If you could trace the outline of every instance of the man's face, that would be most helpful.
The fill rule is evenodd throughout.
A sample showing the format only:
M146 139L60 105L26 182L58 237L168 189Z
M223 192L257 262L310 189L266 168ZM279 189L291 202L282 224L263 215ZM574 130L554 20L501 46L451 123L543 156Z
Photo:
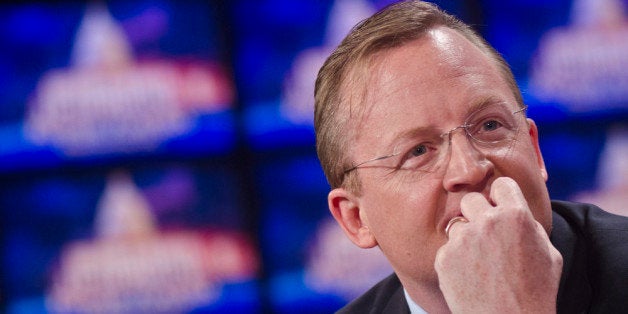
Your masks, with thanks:
M396 162L405 154L374 162L368 167L356 169L362 183L360 195L339 188L331 192L329 198L331 211L355 243L362 247L379 246L387 257L404 284L437 284L434 262L436 252L447 240L444 229L449 219L460 214L460 200L468 192L481 192L488 198L491 185L496 178L504 176L513 178L520 186L534 216L549 233L551 226L551 211L545 183L547 176L538 145L536 127L533 121L527 120L520 114L514 114L520 125L515 140L498 154L487 154L472 143L463 130L453 131L447 154L441 167L429 173L395 169ZM432 30L423 37L400 47L381 53L375 57L366 86L367 93L361 106L365 106L360 121L353 124L354 132L351 138L350 158L356 163L391 154L400 142L415 140L426 132L430 134L442 134L463 124L475 107L487 104L500 106L512 113L519 109L512 92L490 59L457 32L441 27ZM343 206L358 209L352 214L338 210ZM348 218L354 222L340 222ZM350 203L338 201L347 198Z

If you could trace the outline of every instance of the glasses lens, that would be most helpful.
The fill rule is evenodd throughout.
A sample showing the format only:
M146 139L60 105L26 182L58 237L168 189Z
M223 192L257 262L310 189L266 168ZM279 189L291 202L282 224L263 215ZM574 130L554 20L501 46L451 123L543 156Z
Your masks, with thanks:
M451 133L463 128L468 135L484 153L489 153L493 155L499 155L508 151L508 146L515 138L517 134L520 120L517 114L523 112L525 108L514 112L502 105L491 105L478 110L468 117L466 123L443 134L424 134L397 146L392 154L378 157L365 161L345 170L345 173L364 167L378 161L387 160L387 163L374 164L372 168L384 168L402 170L414 170L417 175L436 171L443 163L446 158L449 148Z
M517 116L507 109L502 106L489 106L474 113L468 120L466 129L470 137L472 137L477 142L485 144L497 144L507 142L515 138L518 128L518 121Z

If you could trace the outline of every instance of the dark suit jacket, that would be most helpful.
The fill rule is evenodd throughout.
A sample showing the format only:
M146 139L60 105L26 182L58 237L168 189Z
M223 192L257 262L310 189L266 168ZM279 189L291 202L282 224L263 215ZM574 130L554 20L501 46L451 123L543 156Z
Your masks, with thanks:
M556 201L552 201L553 217L553 228L550 240L563 256L563 267L557 301L557 313L628 313L628 218L607 213L593 205ZM410 313L399 278L393 273L373 287L363 295L341 309L337 313Z

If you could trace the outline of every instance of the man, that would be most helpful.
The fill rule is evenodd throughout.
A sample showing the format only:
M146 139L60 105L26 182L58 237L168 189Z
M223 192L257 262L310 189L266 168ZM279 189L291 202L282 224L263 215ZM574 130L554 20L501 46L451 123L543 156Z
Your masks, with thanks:
M535 122L526 118L522 98L509 67L497 53L467 26L429 3L410 1L394 4L359 24L330 56L319 72L315 94L315 122L318 155L332 190L327 197L330 211L349 238L360 248L379 247L392 265L394 273L340 311L346 313L513 313L594 312L615 313L628 309L628 219L608 214L591 205L550 201L545 183L548 177L539 147Z

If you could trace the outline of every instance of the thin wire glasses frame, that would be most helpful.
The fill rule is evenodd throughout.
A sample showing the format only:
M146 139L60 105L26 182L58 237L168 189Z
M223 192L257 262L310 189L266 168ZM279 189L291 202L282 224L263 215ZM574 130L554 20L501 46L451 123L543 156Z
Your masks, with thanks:
M459 129L464 129L466 136L478 142L483 143L495 143L502 142L504 139L493 141L484 141L476 138L469 130L472 127L478 123L470 123L467 121L461 125L454 128L440 135L443 138L447 136L449 141L451 138L451 134ZM383 160L397 156L403 153L404 151L394 152L394 153L370 159L359 163L350 168L343 171L344 174L347 174L368 164L377 161ZM523 105L523 107L511 113L515 115L526 111L528 107ZM475 113L471 115L472 117Z

